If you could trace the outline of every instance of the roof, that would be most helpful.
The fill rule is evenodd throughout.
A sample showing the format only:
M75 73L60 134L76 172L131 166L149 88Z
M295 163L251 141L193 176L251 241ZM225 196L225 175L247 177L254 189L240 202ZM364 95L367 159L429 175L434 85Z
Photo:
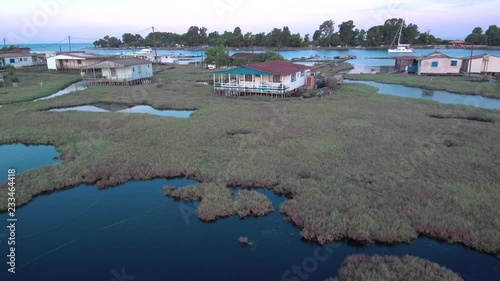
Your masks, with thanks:
M87 67L90 68L122 68L122 67L138 65L151 64L151 62L149 61L137 58L123 58L121 59L113 59L104 61L94 65Z
M465 57L461 58L464 60L477 59L482 59L487 56L500 57L498 56L497 56L489 54L484 53L484 54L477 55Z
M73 57L81 59L85 59L102 58L111 58L115 56L111 55L105 55L90 53L88 53L80 51L77 51L73 52L61 52L57 53L56 58L56 60L58 56L67 57Z
M303 71L311 69L311 67L303 65L292 63L287 61L279 60L271 61L247 65L245 67L259 71L269 73L275 75L289 75L294 73Z
M397 60L413 60L419 58L416 56L395 56L397 57L393 57Z
M456 58L451 57L439 52L435 51L427 55L420 57L416 58L417 60L421 60L436 59L441 58L454 59ZM458 59L457 57L456 59Z
M221 73L228 74L253 75L267 75L265 76L273 75L273 74L252 69L245 66L240 67L234 68L228 70L213 72L218 74Z
M235 68L225 71L219 71L214 73L239 74L262 75L279 75L284 76L303 71L311 69L311 67L280 60L276 60L274 61L270 61L259 63L246 65L241 67Z
M0 58L6 58L23 57L30 57L34 55L28 52L0 52Z
M234 53L232 56L232 58L241 59L246 59L259 58L263 56L263 54L261 53L249 53L241 52L239 53Z

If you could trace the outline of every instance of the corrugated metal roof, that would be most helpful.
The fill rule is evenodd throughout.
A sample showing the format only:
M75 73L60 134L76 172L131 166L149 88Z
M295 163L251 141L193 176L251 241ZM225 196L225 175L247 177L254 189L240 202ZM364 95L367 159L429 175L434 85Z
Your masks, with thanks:
M0 58L7 58L24 57L30 57L34 55L28 52L8 52L6 53L0 53Z
M110 55L103 55L99 54L89 53L78 51L75 52L63 52L57 53L57 55L56 57L60 55L62 56L66 56L79 58L83 59L102 58L111 58L116 56Z
M87 67L90 68L119 68L127 66L142 65L147 64L151 64L151 62L149 61L137 58L124 58L120 59L117 59L107 60L94 65Z
M243 67L239 67L223 71L218 71L213 73L220 74L233 74L246 75L244 74L251 75L273 75L272 73L264 72L242 66Z
M271 61L253 64L248 65L244 66L258 71L270 73L274 75L288 75L310 69L310 66L301 65L293 63L286 61L278 60L274 60L276 61Z
M436 51L422 57L418 57L417 60L423 60L432 59L443 58L456 59L453 57L451 57L439 52ZM455 58L458 59L460 58Z

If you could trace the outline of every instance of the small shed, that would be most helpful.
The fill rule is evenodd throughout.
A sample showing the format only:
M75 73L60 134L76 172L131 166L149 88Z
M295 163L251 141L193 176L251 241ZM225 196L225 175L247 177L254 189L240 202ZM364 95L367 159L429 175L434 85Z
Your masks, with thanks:
M446 75L455 74L459 74L462 66L462 59L450 57L437 51L422 57L417 58L418 64L418 75L425 74Z
M461 69L463 72L468 73L470 68L470 73L479 74L485 74L500 75L500 57L498 56L487 54L480 54L482 55L477 55L469 57L462 58L463 62Z
M418 61L416 56L398 56L396 57L395 58L395 69L398 71L412 73L416 73L418 70Z

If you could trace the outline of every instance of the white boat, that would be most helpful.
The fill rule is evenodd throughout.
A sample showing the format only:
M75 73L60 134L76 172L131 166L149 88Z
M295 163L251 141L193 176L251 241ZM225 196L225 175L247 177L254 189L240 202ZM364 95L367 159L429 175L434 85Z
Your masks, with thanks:
M402 44L400 43L401 39L402 31L404 23L404 19L402 22L399 30L392 42L390 47L388 50L388 52L393 53L409 53L413 52L413 49L411 49L410 44ZM395 42L396 38L398 39L397 46L396 48L393 47Z

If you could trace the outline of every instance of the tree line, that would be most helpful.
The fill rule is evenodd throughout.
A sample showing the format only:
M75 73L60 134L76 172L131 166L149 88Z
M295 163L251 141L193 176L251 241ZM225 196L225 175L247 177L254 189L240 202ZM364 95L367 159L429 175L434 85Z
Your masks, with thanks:
M209 33L206 27L191 26L184 35L171 32L150 32L144 39L140 34L124 33L121 39L114 37L106 36L93 43L95 47L108 47L112 48L125 47L140 47L144 46L157 47L173 47L186 46L191 47L204 46L220 46L237 48L266 47L301 47L318 46L325 47L340 46L349 47L356 46L371 47L391 44L400 29L402 18L392 18L385 21L383 25L374 26L367 30L357 28L352 20L343 22L338 25L332 20L325 20L312 35L308 34L292 33L288 26L280 28L274 28L268 32L253 33L249 32L244 33L239 26L232 31L225 31L221 33L214 31ZM437 38L429 32L420 32L417 24L410 23L403 23L401 43L420 45L429 45L448 44L450 40L444 40ZM477 26L465 41L472 44L481 44L495 46L500 46L500 31L496 25L491 25L483 35L483 29Z

